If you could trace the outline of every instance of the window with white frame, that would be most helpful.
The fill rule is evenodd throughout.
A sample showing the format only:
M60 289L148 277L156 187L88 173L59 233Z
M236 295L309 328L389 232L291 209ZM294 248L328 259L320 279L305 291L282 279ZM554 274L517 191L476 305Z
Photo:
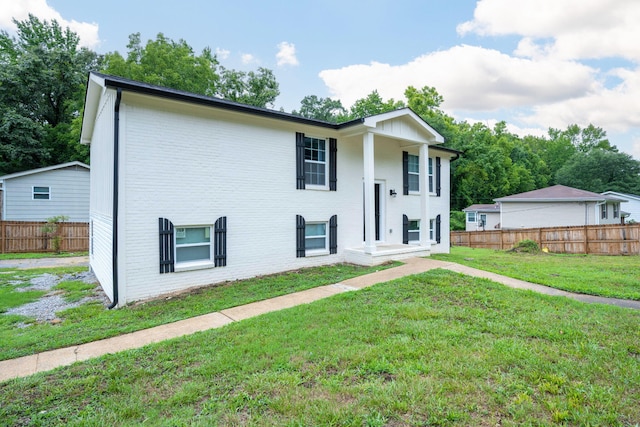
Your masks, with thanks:
M408 154L408 176L409 192L419 192L420 188L419 187L419 156Z
M327 243L327 222L307 222L305 225L305 250L313 252L314 251L324 251L328 250Z
M32 198L35 200L49 200L51 195L50 191L50 187L46 186L35 186L33 187Z
M613 218L619 218L620 212L620 204L618 203L614 203L613 206Z
M601 205L601 218L603 219L607 219L607 204L605 203Z
M305 183L309 185L326 186L326 180L327 160L326 151L326 139L310 137L304 136L305 150L305 162L304 166L305 170Z
M409 220L408 227L408 239L410 243L418 243L420 240L420 221L418 220Z
M429 192L432 193L434 192L434 185L433 164L433 158L429 158L428 161L428 174L429 188Z
M471 223L475 223L477 221L476 218L476 212L472 211L468 212L467 213L467 222Z
M211 226L189 226L187 227L176 227L175 233L176 264L187 263L192 263L212 260L212 249Z
M430 225L429 232L430 240L435 240L435 234L436 220L434 219L430 219Z

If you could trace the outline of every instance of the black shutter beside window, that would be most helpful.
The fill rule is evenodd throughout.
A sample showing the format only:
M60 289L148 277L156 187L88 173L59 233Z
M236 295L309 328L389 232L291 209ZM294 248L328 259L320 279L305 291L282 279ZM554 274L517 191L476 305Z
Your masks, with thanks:
M408 195L409 193L409 156L408 152L404 151L403 152L403 159L402 157L403 165L403 195Z
M330 254L337 254L337 215L333 215L330 219L329 224L329 230L330 228L329 237L329 242Z
M174 225L167 219L163 218L159 218L159 258L160 274L174 272L175 261L174 250Z
M227 221L227 216L219 217L216 221L214 225L214 267L221 267L226 266L226 243Z
M439 198L441 195L441 160L440 156L435 158L436 162L436 194Z
M305 151L304 134L297 132L296 135L296 189L305 189Z
M435 232L436 236L436 243L441 243L441 215L437 215L436 220L436 228Z
M296 257L305 257L305 220L301 215L296 215Z
M409 242L409 220L407 216L403 214L403 235L402 233L403 239L403 244L408 244Z
M330 191L337 191L337 140L334 138L329 138L329 187Z

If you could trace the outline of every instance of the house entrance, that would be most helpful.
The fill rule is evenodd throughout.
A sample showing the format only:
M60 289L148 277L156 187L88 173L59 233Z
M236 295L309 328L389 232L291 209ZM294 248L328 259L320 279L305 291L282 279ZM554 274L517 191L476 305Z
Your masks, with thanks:
M376 181L374 185L374 207L375 229L375 240L378 242L383 240L381 236L382 225L384 222L384 181ZM366 220L364 216L364 188L363 190L363 241L366 240Z

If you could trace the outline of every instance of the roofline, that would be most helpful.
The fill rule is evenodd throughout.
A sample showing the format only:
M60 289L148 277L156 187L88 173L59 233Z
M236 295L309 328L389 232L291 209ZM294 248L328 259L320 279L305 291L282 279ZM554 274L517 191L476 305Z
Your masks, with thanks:
M561 198L510 198L507 197L503 198L499 198L494 200L499 203L520 202L589 202L612 201L618 201L620 202L627 201L622 199L610 197L605 197L595 198L597 197L569 198L565 197Z
M613 191L606 191L601 194L603 195L607 195L611 194L619 196L625 198L633 199L639 201L640 201L640 196L632 194L619 192Z
M446 152L458 155L459 156L464 154L464 152L462 151L446 147L443 147L439 145L430 145L429 147L429 151L433 150L437 150Z
M52 166L44 167L15 173L2 176L0 176L0 180L4 180L35 174L68 167L73 166L80 166L90 170L90 166L78 161L69 162Z
M142 94L151 95L163 98L230 110L259 116L337 130L363 123L365 118L362 118L338 124L299 116L288 113L249 105L214 97L196 94L185 91L153 85L119 77L107 75L95 72L90 72L90 74L103 79L105 87L123 90Z

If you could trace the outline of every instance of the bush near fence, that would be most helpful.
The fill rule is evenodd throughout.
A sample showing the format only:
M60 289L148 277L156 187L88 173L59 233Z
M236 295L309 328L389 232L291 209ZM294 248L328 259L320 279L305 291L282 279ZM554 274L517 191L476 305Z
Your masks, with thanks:
M464 246L474 248L484 248L500 250L507 250L512 248L519 242L526 239L536 241L541 248L547 248L549 252L556 253L580 254L619 255L640 255L640 224L634 224L622 225L615 224L611 225L599 225L521 229L480 231L454 231L450 233L452 246Z
M48 235L42 229L48 222L4 221L0 221L0 253L52 252L55 252L53 242L53 236ZM84 222L59 222L60 252L84 252L89 250L89 224Z

